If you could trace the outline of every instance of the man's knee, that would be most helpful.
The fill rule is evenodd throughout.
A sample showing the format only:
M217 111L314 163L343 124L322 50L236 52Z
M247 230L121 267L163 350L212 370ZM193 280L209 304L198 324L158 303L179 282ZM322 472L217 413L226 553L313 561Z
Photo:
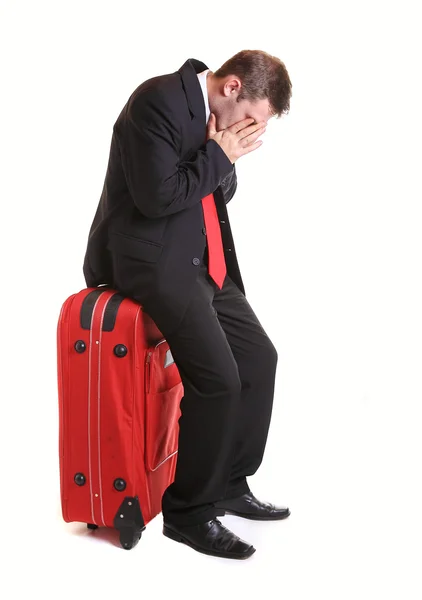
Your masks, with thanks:
M226 364L226 368L219 371L218 376L215 376L212 386L215 392L225 394L231 398L235 398L240 397L241 389L242 386L238 368L237 365L235 365L229 369Z
M223 384L224 388L230 396L236 397L240 396L241 390L242 385L238 369L235 369L228 374L223 380Z
M277 365L278 358L278 354L276 349L273 343L269 339L268 347L268 351L270 359L275 368L276 364Z
M259 366L260 370L265 369L275 370L277 365L278 359L278 354L276 349L274 345L268 337L264 345L260 345L257 350L255 359Z

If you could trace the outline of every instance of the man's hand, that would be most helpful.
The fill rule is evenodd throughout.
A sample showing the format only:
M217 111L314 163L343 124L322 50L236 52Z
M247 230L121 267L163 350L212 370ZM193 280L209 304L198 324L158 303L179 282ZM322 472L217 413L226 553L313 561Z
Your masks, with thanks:
M261 146L262 140L255 141L266 129L266 122L255 123L253 118L248 118L233 124L229 127L218 132L216 130L216 120L215 115L211 112L207 126L207 139L213 139L219 144L230 160L233 164L239 157L256 149Z

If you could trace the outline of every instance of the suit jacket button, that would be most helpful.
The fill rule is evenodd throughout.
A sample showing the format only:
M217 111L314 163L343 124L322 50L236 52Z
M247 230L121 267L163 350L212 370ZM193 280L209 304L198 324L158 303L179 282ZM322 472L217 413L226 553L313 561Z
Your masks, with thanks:
M196 257L192 259L192 263L195 265L199 265L200 263L200 259Z
M204 226L202 229L202 232L205 236L206 234L206 229Z

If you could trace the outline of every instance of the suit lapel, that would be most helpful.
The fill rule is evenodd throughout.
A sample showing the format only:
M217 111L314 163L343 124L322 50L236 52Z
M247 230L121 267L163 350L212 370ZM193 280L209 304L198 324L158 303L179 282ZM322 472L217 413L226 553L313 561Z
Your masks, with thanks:
M191 116L202 120L202 123L205 124L206 115L203 95L197 74L208 68L206 64L196 59L192 58L186 61L178 70L181 76L186 97Z
M196 74L208 68L206 64L196 59L192 58L186 61L178 70L182 79L182 83L191 117L190 131L192 136L189 142L189 146L193 148L198 148L205 143L206 133L206 117L205 104L202 89Z

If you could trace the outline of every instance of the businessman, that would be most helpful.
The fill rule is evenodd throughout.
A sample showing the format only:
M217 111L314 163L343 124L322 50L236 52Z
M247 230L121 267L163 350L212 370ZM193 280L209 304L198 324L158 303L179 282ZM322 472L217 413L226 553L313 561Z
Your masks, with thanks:
M184 387L179 424L178 456L174 480L162 497L163 534L204 554L240 560L251 556L256 549L225 527L217 517L227 513L248 519L274 520L288 517L289 509L256 499L246 480L255 473L262 462L271 418L278 353L247 300L237 259L226 206L235 193L237 182L235 163L239 158L258 149L269 118L288 112L292 86L285 65L279 59L260 50L243 50L232 57L213 73L202 61L190 58L175 72L150 78L134 89L114 124L108 165L103 190L89 234L83 269L87 287L108 284L140 303L168 341Z

